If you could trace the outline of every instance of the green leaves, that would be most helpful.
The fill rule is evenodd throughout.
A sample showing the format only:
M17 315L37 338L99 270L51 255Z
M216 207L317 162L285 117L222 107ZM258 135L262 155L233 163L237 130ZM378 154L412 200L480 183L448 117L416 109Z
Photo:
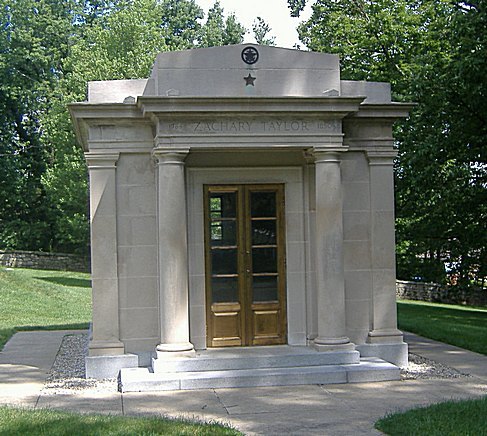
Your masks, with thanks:
M234 15L223 18L223 9L216 2L205 23L203 11L194 0L119 0L115 1L95 0L0 0L0 157L2 161L0 179L0 248L87 252L89 247L87 173L82 152L76 143L67 109L67 103L85 100L87 81L138 78L148 78L157 53L163 51L187 49L200 46L241 43L245 31Z
M225 21L223 14L224 11L218 0L214 4L212 8L209 9L206 23L202 27L201 32L201 36L199 40L199 46L204 47L218 46L232 44L238 44L242 42L246 30L237 20L234 14L230 14Z
M398 277L405 279L421 277L427 280L446 282L453 278L461 287L480 283L486 278L487 214L487 168L485 140L487 136L487 82L484 77L487 66L486 2L451 2L444 0L393 1L389 0L316 0L313 5L313 15L298 28L300 39L313 50L340 54L343 79L382 81L391 82L395 100L419 103L407 122L396 125L399 154L396 166L396 196ZM302 1L288 1L295 7L301 7Z
M256 39L257 44L268 45L275 46L275 37L268 37L267 35L271 32L271 28L265 21L265 20L258 16L255 20L253 24L252 29L254 33L255 41Z
M50 228L53 217L45 200L46 194L41 179L52 152L51 146L43 141L43 127L42 116L50 110L52 97L56 82L62 74L63 59L66 55L71 23L71 1L59 2L44 0L7 1L0 0L0 41L2 41L0 55L0 155L2 159L2 168L0 178L0 245L5 247L49 249L52 243Z

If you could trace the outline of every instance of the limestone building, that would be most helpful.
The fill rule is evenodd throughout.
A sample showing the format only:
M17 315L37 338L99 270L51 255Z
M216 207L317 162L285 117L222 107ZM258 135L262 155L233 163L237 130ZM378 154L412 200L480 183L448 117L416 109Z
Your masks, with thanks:
M88 163L90 181L93 299L93 321L87 366L88 375L102 377L122 372L123 389L161 389L248 385L389 379L398 377L398 367L407 364L407 347L396 323L395 286L393 165L395 154L391 127L397 118L406 117L412 105L392 102L389 83L341 81L338 56L249 44L159 53L149 79L89 82L87 102L70 105L71 114Z

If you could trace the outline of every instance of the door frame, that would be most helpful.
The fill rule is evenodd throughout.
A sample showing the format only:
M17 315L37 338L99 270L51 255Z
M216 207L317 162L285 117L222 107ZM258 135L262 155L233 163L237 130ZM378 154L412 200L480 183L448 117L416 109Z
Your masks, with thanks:
M250 346L283 344L287 343L286 275L285 185L281 183L241 183L233 184L204 185L205 263L207 347L230 346ZM235 217L238 283L237 288L237 301L233 302L217 303L212 302L211 275L211 242L210 235L211 211L209 201L211 194L220 192L225 193L234 193L236 201ZM277 301L254 301L252 287L254 272L252 265L252 235L251 194L259 192L274 192L276 196L276 210L275 214L276 226L276 247ZM237 336L217 337L214 332L221 322ZM267 330L269 325L275 325L275 329Z
M309 281L312 274L309 259L308 231L309 209L307 190L302 167L186 167L188 235L190 339L196 349L206 349L207 326L206 321L205 264L203 192L203 185L260 184L284 184L286 203L285 213L286 249L286 281L287 345L307 345L308 323L312 321L313 313L317 306L309 301L314 297L306 291L310 288Z

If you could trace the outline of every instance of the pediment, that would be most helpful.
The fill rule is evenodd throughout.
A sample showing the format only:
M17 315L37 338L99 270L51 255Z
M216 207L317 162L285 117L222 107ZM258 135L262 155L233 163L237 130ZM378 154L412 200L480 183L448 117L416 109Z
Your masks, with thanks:
M196 49L174 52L166 52L158 54L152 72L151 79L153 83L149 84L143 95L170 96L220 96L243 97L248 96L273 97L294 96L301 97L320 96L330 94L338 96L340 88L339 58L335 55L311 52L253 44L234 45Z

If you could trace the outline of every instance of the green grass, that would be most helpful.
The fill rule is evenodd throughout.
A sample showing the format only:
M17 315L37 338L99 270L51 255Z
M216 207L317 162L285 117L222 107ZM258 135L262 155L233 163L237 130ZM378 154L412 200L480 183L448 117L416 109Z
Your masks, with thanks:
M17 331L24 330L55 329L87 329L91 318L91 284L89 274L63 271L53 271L29 269L18 269L0 268L0 351L11 336Z
M481 308L412 301L400 300L398 304L398 325L399 329L412 332L425 337L487 355L487 308Z
M460 436L467 435L476 436L487 435L487 397L478 399L459 401L450 401L412 410L406 412L389 415L376 422L375 427L379 430L389 435L413 435L444 436Z
M242 433L225 425L214 423L205 424L178 419L168 419L160 417L133 417L98 415L86 415L43 409L23 409L7 407L0 407L0 435L36 435L40 436L77 435L87 436L92 435L206 435L241 435Z

